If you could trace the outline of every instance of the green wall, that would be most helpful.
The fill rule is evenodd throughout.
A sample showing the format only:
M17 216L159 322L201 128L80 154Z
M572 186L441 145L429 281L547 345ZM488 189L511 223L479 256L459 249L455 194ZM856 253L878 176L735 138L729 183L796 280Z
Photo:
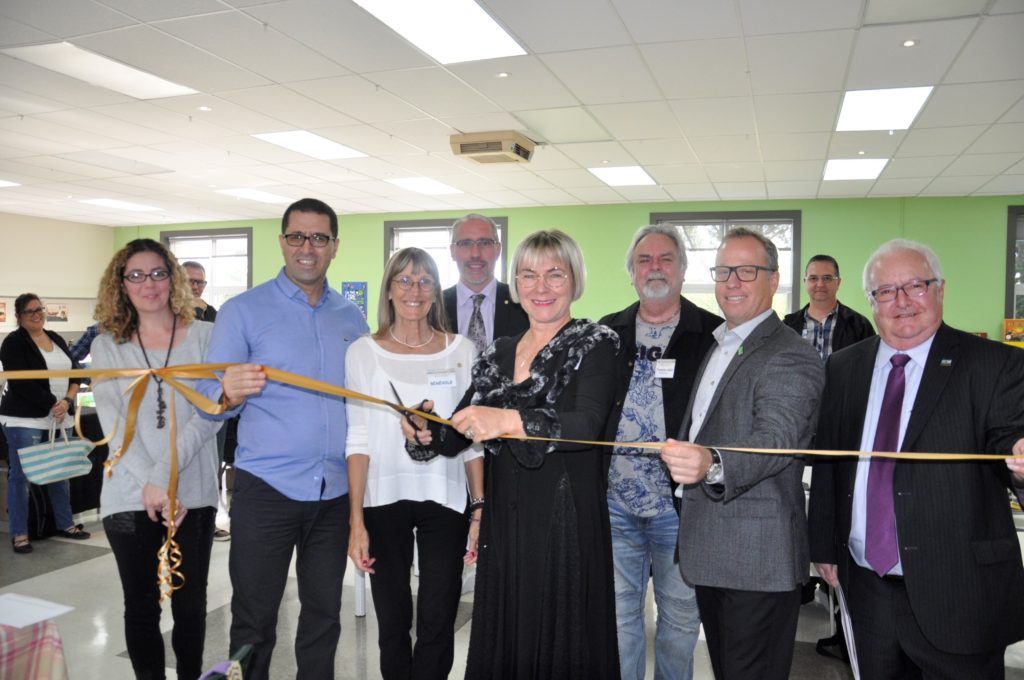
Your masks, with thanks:
M630 304L636 297L624 270L623 257L633 231L647 223L652 212L798 210L802 212L801 259L822 251L838 258L844 279L839 299L870 316L870 308L861 292L860 275L865 260L878 245L891 238L901 237L922 241L934 248L940 257L947 282L944 317L952 325L971 331L986 331L993 339L1000 336L1004 311L1007 207L1024 204L1024 196L1006 197L904 198L663 203L484 210L484 214L509 217L509 240L512 246L533 230L561 228L580 242L588 268L588 285L584 297L574 305L574 315L595 318ZM383 221L408 220L457 216L457 211L438 212L344 215L339 218L341 246L328 275L332 286L337 287L342 279L369 282L369 317L373 320L384 260ZM254 285L274 277L282 264L278 243L280 219L120 228L115 237L115 249L140 236L158 238L161 231L253 226L253 279ZM801 305L806 302L806 294L801 290Z

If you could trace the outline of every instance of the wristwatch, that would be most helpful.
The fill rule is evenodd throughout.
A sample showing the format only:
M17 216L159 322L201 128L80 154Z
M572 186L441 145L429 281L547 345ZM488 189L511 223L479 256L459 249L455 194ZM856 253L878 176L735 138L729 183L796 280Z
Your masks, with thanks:
M721 483L724 477L724 472L720 455L718 451L713 449L709 449L712 461L705 475L704 482L708 484L717 484Z

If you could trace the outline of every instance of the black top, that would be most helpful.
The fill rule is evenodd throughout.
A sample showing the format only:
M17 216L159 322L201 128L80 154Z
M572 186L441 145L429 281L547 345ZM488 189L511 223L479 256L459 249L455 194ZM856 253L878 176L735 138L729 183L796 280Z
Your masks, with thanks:
M207 305L205 310L199 307L194 307L195 317L197 320L210 322L214 322L218 311L211 305Z
M6 390L0 402L0 415L28 418L41 418L47 416L58 399L50 391L49 381L44 379L32 380L8 380ZM47 370L47 365L42 353L25 329L20 327L7 336L0 347L0 361L5 371L26 370ZM59 334L43 329L58 348L68 356L72 364L72 368L80 368L79 363L70 357L68 345Z
M871 323L866 317L837 301L837 316L832 333L832 351L835 352L870 337L877 335ZM805 326L805 319L804 315L810 304L784 317L783 323L801 334Z

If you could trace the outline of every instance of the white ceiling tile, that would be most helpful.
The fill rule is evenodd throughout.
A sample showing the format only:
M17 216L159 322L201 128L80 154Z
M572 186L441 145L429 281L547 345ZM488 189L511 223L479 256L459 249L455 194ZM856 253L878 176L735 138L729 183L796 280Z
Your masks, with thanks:
M37 156L19 159L21 163L43 169L49 172L70 174L83 178L109 178L124 175L125 173L93 165L73 161L54 156Z
M153 145L152 149L172 155L180 155L186 157L190 162L200 166L207 164L214 166L233 167L239 167L254 164L253 159L239 154L233 154L214 145L189 141L179 141L172 144Z
M536 147L534 155L529 164L529 168L534 171L549 170L578 169L580 164L567 156L554 146L546 145ZM495 164L489 164L493 167Z
M754 35L824 31L839 29L858 28L860 21L861 3L847 0L817 0L810 2L803 0L774 0L768 3L757 0L740 0L739 4L744 35Z
M307 160L300 162L283 164L280 166L315 178L321 182L342 183L360 181L365 181L368 177L349 168L341 167L332 162L313 160Z
M874 180L845 180L841 181L822 181L819 186L818 198L839 197L863 197L867 195L874 183Z
M908 131L896 154L898 158L907 157L930 156L949 154L960 154L975 140L979 137L986 128L982 126L964 126L956 127L914 128Z
M775 199L812 198L816 198L818 190L819 181L768 181L766 184L768 198Z
M155 128L134 124L90 110L65 110L35 115L35 119L79 130L83 136L99 135L131 144L146 145L173 141L173 136Z
M1024 161L1020 162L1005 171L1004 174L1024 174Z
M556 144L576 142L589 142L609 139L610 135L587 111L581 108L575 107L532 111L518 111L515 116L526 125L531 133L536 135L535 139L544 140Z
M777 161L767 162L763 164L765 178L769 184L776 182L812 181L816 184L822 178L824 169L824 160L800 160L798 161Z
M360 121L368 123L420 119L426 116L425 112L404 101L393 93L361 76L351 76L289 83L289 88Z
M639 43L650 43L697 39L732 37L741 34L735 3L714 0L690 0L686 2L675 0L611 0L634 40Z
M366 77L397 96L431 115L438 117L497 111L499 107L440 67L429 67L416 69L379 72Z
M50 99L19 90L9 86L4 86L0 91L0 107L4 112L1 117L7 117L13 115L27 115L63 109L66 105ZM0 70L4 63L0 60Z
M723 162L752 162L761 160L758 149L755 136L751 135L733 136L691 137L689 140L700 161L704 163Z
M222 98L203 95L190 96L160 99L151 103L142 101L95 108L97 112L128 122L136 122L169 133L197 140L227 135L232 132L239 134L251 134L277 128L284 122ZM198 106L209 106L212 111L199 111Z
M834 91L842 81L847 69L851 45L855 33L851 30L749 37L746 42L748 59L750 64L751 86L754 94L778 94Z
M1024 194L1024 175L1018 174L1016 175L1007 175L995 178L983 185L974 193L980 195L1020 195Z
M426 150L404 141L368 125L347 125L349 126L320 128L315 130L316 134L337 142L366 154L377 157L424 153Z
M468 211L478 212L485 209L493 209L503 207L474 195L466 194L458 194L454 195L447 195L444 197L447 202L463 210Z
M84 135L80 130L60 124L47 121L34 117L24 117L0 119L0 130L6 130L13 133L22 134L60 144L66 144L68 150L111 148L124 145L123 141L95 134Z
M347 70L306 46L302 41L296 40L250 17L238 12L222 12L159 22L159 28L176 37L275 82L284 82L347 75Z
M999 122L1005 123L1020 122L1024 122L1024 98L1022 98L1001 118Z
M708 181L709 177L704 165L695 164L665 165L648 165L644 166L649 175L660 185L701 183Z
M269 85L260 87L222 92L219 96L233 103L262 113L281 122L278 126L260 131L265 132L283 131L290 128L307 129L354 124L356 121L341 113L280 85Z
M968 153L992 153L1018 151L1024 151L1024 123L1015 123L1011 124L995 124L979 137L968 149Z
M563 50L575 50L630 43L630 37L610 3L587 0L560 0L554 3L543 0L482 0L478 2L502 23L529 53L542 53Z
M994 15L999 14L1018 13L1022 11L1020 0L995 0L987 9L988 13Z
M183 17L219 11L224 9L224 4L216 0L176 0L172 3L156 2L149 0L96 0L100 3L141 21L158 21L164 19Z
M620 187L616 187L617 192L628 201L635 202L660 202L670 200L670 197L663 187L657 186L624 186Z
M767 190L764 182L716 182L714 185L716 191L723 200L736 199L762 199L767 198Z
M496 111L485 113L470 113L440 117L441 122L462 133L496 131L512 129L525 133L522 125L515 115L509 113Z
M997 175L1019 162L1024 155L1019 152L1016 153L995 153L962 155L944 169L940 176L948 177L992 175Z
M0 21L0 48L14 47L45 43L56 39L55 35L50 32L37 29L4 16L4 21Z
M980 26L974 33L946 76L946 82L952 83L985 80L1012 80L1021 78L1024 61L1024 40L1020 40L1024 32L1024 13L994 17L982 17Z
M668 104L663 101L597 105L588 107L590 112L609 132L620 140L631 140L667 138L679 135L680 128Z
M416 120L384 122L376 123L374 127L410 144L430 152L445 153L451 153L450 136L456 133L455 129L448 125L434 119L425 118Z
M475 194L484 191L492 191L503 189L498 183L488 178L471 173L463 173L455 175L453 174L437 175L433 177L442 182L467 193Z
M821 92L823 93L783 95L761 95L753 98L759 134L798 132L822 132L834 130L842 97L840 92Z
M135 23L132 19L101 5L77 0L49 0L43 3L32 0L4 0L0 7L0 15L57 37L64 38L86 34L102 32L124 27Z
M344 159L331 161L335 166L346 168L377 180L382 180L403 177L409 175L401 166L371 157ZM385 185L389 187L398 188L391 185Z
M856 131L854 132L841 132L833 133L829 149L828 158L891 158L905 136L907 131L893 131L891 135L888 131Z
M504 173L496 181L505 188L520 191L524 190L549 189L557 188L540 176L524 169L519 170L521 171Z
M957 195L961 196L971 194L990 180L991 176L987 175L979 177L937 177L926 187L922 190L920 195Z
M898 157L890 160L879 177L882 179L917 178L931 178L937 175L957 157L952 155L944 155L942 156L935 156L902 158Z
M942 85L935 88L914 124L914 128L958 126L991 123L997 120L1024 95L1024 79L1011 81Z
M858 32L846 84L846 90L874 89L933 85L938 84L977 23L977 18L933 22L865 27ZM906 39L914 39L919 42L914 48L905 48L902 44Z
M521 193L530 198L542 204L548 205L555 204L578 204L583 202L566 191L558 188L552 188L550 189L520 189Z
M561 52L542 55L541 59L583 104L597 104L660 99L661 94L635 47L626 46L567 52Z
M16 124L17 119L1 119L0 124L0 156L7 157L18 157L62 153L79 150L83 148L70 143L68 139L76 139L72 136L64 136L60 139L50 138L44 130L36 130L34 134L25 134L26 127ZM5 129L5 125L10 125L10 129Z
M448 69L484 95L508 110L539 109L578 105L578 101L572 94L548 69L536 56L527 55L514 57L468 62L449 65ZM507 73L508 77L498 78L497 73Z
M537 205L537 203L531 199L516 191L508 190L499 190L495 191L487 191L477 192L478 197L498 205L507 207L529 205Z
M761 182L765 180L764 170L761 162L750 162L746 163L708 163L704 165L708 178L717 185L721 183Z
M762 156L767 161L802 161L825 158L831 135L827 132L814 132L812 133L797 133L763 134L759 136Z
M870 196L916 196L929 184L930 178L913 178L881 179L877 180L869 193Z
M601 187L583 187L571 188L567 191L583 202L589 204L599 204L618 203L622 201L622 196L608 186Z
M878 24L914 22L971 15L983 11L989 0L901 0L901 2L892 2L888 0L868 0L864 24Z
M606 186L591 173L583 169L563 169L561 170L545 170L537 171L536 174L543 178L554 186L566 189L572 189L584 187L601 187Z
M754 119L752 100L748 97L731 97L727 98L713 98L673 100L670 104L685 135L691 136L735 135L755 133L756 127Z
M406 154L398 156L383 156L382 160L395 164L407 170L414 175L422 175L437 178L442 175L449 175L456 174L460 176L465 175L466 169L451 156L443 156L439 154L421 154Z
M689 163L696 163L697 159L687 140L680 138L624 141L623 145L641 165L667 165Z
M611 167L635 165L635 161L629 153L617 142L594 142L590 143L561 144L556 148L583 167L600 167L604 165Z
M664 96L669 99L711 97L746 96L750 93L750 80L743 41L738 38L720 39L665 43L640 46L641 52Z

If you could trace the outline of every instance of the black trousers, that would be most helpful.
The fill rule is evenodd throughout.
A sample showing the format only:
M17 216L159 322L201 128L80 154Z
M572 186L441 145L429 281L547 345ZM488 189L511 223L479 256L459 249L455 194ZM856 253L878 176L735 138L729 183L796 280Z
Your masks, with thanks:
M1004 667L1005 648L998 648L984 654L968 655L954 654L937 649L924 636L911 609L904 582L893 577L881 578L874 572L860 567L851 560L851 570L846 597L851 617L861 677L872 680L894 680L908 678L935 680L1002 680L1005 674Z
M453 664L454 648L454 626L460 595L468 526L465 516L435 502L403 500L392 504L364 509L364 519L370 539L370 555L376 559L370 581L378 628L382 680L442 680L447 678ZM416 614L416 642L413 648L410 635L412 623L412 597L410 581L414 542L418 549L419 579Z
M103 519L104 528L116 561L123 589L125 634L129 657L138 680L161 680L165 678L165 656L163 639L159 628L161 612L157 582L157 554L165 538L165 529L161 522L152 522L144 511L115 513ZM184 585L171 596L171 611L173 619L172 644L176 659L178 680L196 680L203 671L203 657L207 603L206 594L216 509L211 506L189 510L175 537L182 553L183 561L180 571L184 577Z
M232 536L229 560L229 569L232 585L230 647L232 654L246 643L254 646L245 680L269 680L269 667L275 644L278 613L287 580L293 552L297 552L296 567L300 608L295 645L297 680L331 680L334 676L335 656L341 631L340 616L342 585L347 559L349 503L347 495L335 499L305 502L290 499L259 478L237 468L230 512Z
M782 592L760 592L696 586L695 591L715 678L719 680L787 680L790 674L800 603L801 587Z

